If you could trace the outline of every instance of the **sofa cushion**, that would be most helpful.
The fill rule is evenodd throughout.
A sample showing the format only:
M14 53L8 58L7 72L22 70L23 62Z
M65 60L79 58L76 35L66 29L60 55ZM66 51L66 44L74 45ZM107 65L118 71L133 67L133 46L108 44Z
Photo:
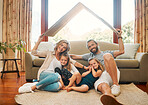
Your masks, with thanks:
M86 46L86 41L70 41L71 48L69 53L72 54L82 55L83 54L89 53L89 51ZM118 50L118 44L105 42L98 41L98 43L100 47L101 51L112 50Z
M138 60L134 59L115 59L117 66L118 67L129 67L134 68L137 67L135 68L139 67L139 63Z
M33 60L33 65L39 67L42 65L45 59L46 58L37 58Z
M141 44L136 43L138 44L129 43L125 43L127 44L124 44L125 53L117 57L116 59L134 59L138 49L140 45Z

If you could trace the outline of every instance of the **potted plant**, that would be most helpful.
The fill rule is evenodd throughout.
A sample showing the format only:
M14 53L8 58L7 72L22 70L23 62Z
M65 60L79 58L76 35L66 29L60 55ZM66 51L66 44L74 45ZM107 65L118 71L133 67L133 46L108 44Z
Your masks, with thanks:
M11 55L14 55L15 59L17 56L17 51L22 51L22 49L25 53L26 51L25 47L26 43L24 41L20 40L14 43L11 43L7 44L7 42L0 42L0 52L2 55L4 59L6 56L10 57L9 56L10 54L8 53L11 53ZM13 54L9 51L11 50L15 53ZM6 55L5 56L5 54L6 54ZM9 55L7 55L7 54L8 54Z

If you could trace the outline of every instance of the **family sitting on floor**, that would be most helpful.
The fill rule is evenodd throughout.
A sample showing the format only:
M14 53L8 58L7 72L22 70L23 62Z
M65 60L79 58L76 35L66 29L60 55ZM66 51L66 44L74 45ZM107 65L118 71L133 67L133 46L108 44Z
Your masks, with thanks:
M59 91L60 89L67 90L67 92L74 90L75 91L82 92L86 92L93 88L98 92L102 93L100 100L105 105L123 105L115 99L115 96L118 96L120 93L120 87L118 83L119 81L120 76L120 72L117 67L114 58L124 53L124 47L121 35L121 30L117 29L118 32L117 37L118 35L119 50L117 51L100 51L98 43L94 40L88 40L87 43L87 47L89 50L91 52L83 55L75 55L73 54L69 55L68 52L70 49L70 45L68 41L64 40L60 40L56 45L54 49L54 51L47 51L41 52L37 51L37 49L39 45L43 38L43 35L40 36L36 44L32 50L32 54L36 56L42 57L46 57L44 62L40 68L37 76L38 82L30 83L26 83L18 89L19 93L33 92L36 89L47 91ZM75 61L77 59L81 59L86 60L89 62L89 66L87 67ZM82 73L82 76L77 69L78 68L82 68L86 70L86 72Z

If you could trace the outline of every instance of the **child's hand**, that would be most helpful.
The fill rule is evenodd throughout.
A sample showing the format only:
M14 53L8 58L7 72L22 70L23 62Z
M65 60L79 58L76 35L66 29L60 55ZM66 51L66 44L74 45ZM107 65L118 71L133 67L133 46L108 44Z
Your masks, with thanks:
M92 70L94 70L94 67L92 65Z
M89 71L92 71L92 66L89 66Z

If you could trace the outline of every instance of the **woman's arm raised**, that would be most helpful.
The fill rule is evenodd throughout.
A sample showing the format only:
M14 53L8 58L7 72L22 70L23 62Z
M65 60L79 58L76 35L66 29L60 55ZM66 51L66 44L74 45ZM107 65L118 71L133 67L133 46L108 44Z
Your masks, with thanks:
M33 51L37 50L38 47L43 38L43 35L42 35L40 36L39 36L38 40L32 50Z
M41 35L38 39L38 40L32 50L31 53L32 54L35 56L43 57L47 57L45 56L47 55L45 51L43 52L38 52L37 49L43 38L43 35Z

